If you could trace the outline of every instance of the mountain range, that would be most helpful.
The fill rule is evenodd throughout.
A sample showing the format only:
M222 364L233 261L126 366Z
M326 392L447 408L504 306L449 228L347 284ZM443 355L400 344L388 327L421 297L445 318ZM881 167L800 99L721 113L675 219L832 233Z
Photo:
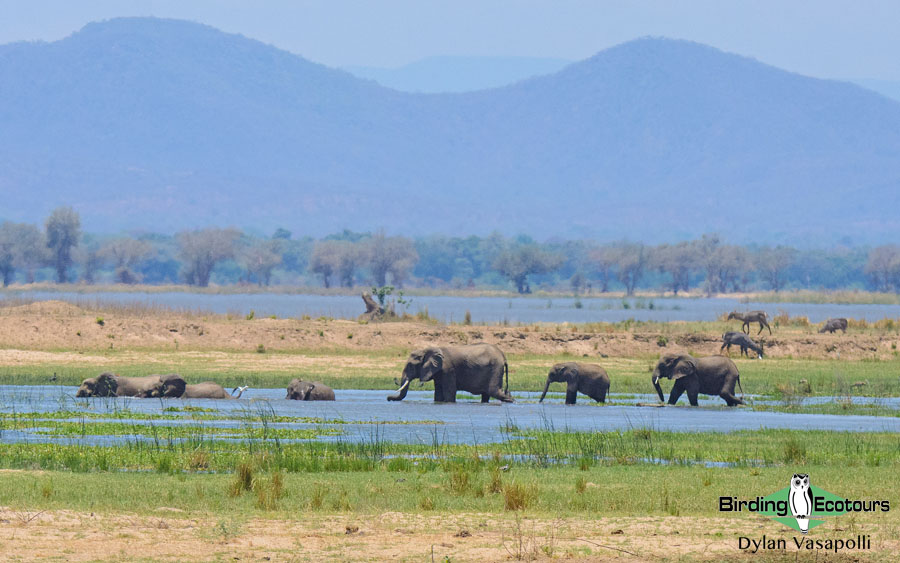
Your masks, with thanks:
M850 83L809 78L692 42L655 38L633 40L556 71L501 87L466 93L416 94L394 90L250 39L191 22L146 18L126 18L93 23L59 42L16 42L0 48L0 219L37 222L57 205L71 204L79 211L86 231L148 230L166 232L209 225L230 225L270 232L280 225L299 234L321 235L347 228L359 231L382 227L395 234L483 234L494 230L536 236L669 241L715 231L736 242L784 242L794 244L888 241L900 237L900 103Z

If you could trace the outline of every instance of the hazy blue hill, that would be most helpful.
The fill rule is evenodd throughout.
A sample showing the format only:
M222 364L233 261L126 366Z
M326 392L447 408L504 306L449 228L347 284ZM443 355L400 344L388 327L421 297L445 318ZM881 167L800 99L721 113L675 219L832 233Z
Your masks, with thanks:
M348 66L343 69L359 77L373 80L386 87L408 92L431 93L464 92L504 86L527 78L555 72L573 62L564 59L531 57L473 56L432 56L395 68L387 68L356 66Z
M252 40L189 22L135 18L96 23L57 43L14 43L0 48L0 216L35 222L60 203L75 203L91 231L142 228L169 230L207 224L227 224L319 234L348 227L359 231L383 226L394 232L469 234L498 230L545 235L671 239L715 230L739 240L832 241L848 233L854 240L883 240L900 235L896 211L900 196L900 104L851 84L806 78L691 42L646 38L621 45L555 72L500 88L463 94L407 94L314 63Z

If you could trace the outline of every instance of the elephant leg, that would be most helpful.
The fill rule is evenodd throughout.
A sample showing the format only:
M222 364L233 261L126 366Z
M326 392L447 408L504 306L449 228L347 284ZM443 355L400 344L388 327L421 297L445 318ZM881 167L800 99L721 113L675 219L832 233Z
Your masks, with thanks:
M686 382L685 385L690 404L693 406L699 406L698 401L699 389L700 385L698 380L694 378L691 378L691 381Z
M481 396L481 402L484 403L488 403L490 399L490 395L488 394L484 394L484 392Z
M567 384L567 390L566 395L565 404L573 405L576 404L577 392L578 391L576 381L572 381Z
M676 380L673 386L669 397L668 404L675 405L684 391L684 385L680 380Z
M596 401L601 403L605 403L607 391L607 387L601 388L596 397L594 397Z
M501 388L493 389L493 387L489 393L490 396L499 400L502 402L515 402L513 397L505 392Z
M444 391L443 386L440 382L436 381L434 391L434 402L445 402L444 395Z
M454 377L445 377L443 382L444 396L444 402L452 403L456 403L456 395L457 391L456 382Z
M721 347L720 348L720 353L726 348L727 344L728 343L723 343Z
M747 404L742 400L733 395L733 387L730 391L726 385L720 392L719 396L726 401L727 406L733 407L739 404Z

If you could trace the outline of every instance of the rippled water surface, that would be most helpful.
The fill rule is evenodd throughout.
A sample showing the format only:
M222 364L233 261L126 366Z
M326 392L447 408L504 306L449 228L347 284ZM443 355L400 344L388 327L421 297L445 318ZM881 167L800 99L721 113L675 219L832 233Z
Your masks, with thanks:
M699 408L684 406L659 408L635 405L657 401L654 395L612 395L610 404L598 405L580 398L577 406L564 405L561 394L538 405L536 393L517 393L518 402L513 404L480 403L478 399L462 400L455 404L434 404L432 391L412 390L403 402L386 402L387 391L337 390L337 402L302 402L285 400L283 389L248 389L241 400L200 400L111 398L107 399L74 399L75 387L53 386L0 386L0 412L38 412L65 411L119 414L125 409L135 413L163 414L165 407L195 406L213 409L227 420L195 421L187 413L182 421L152 421L156 427L178 424L226 427L247 426L249 416L272 414L343 422L326 425L340 430L341 434L321 436L321 440L371 441L375 440L417 444L478 443L503 441L505 428L589 431L642 428L691 432L773 428L900 432L900 418L850 415L803 414L755 411L747 407L725 408L720 398L701 399ZM35 431L13 431L0 429L0 441L57 441L65 443L108 443L127 441L130 437L61 437L40 435ZM891 408L900 408L900 399L854 398L855 403L872 402ZM315 428L315 423L267 423L270 427ZM813 398L810 403L832 400L828 398ZM136 419L137 424L150 424Z

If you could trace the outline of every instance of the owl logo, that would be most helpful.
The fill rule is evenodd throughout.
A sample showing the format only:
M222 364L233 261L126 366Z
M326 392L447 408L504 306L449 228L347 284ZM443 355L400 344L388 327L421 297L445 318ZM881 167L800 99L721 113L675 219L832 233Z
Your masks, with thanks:
M790 481L789 503L792 514L796 519L800 531L804 534L808 533L809 525L809 519L812 509L813 503L808 474L794 474Z

